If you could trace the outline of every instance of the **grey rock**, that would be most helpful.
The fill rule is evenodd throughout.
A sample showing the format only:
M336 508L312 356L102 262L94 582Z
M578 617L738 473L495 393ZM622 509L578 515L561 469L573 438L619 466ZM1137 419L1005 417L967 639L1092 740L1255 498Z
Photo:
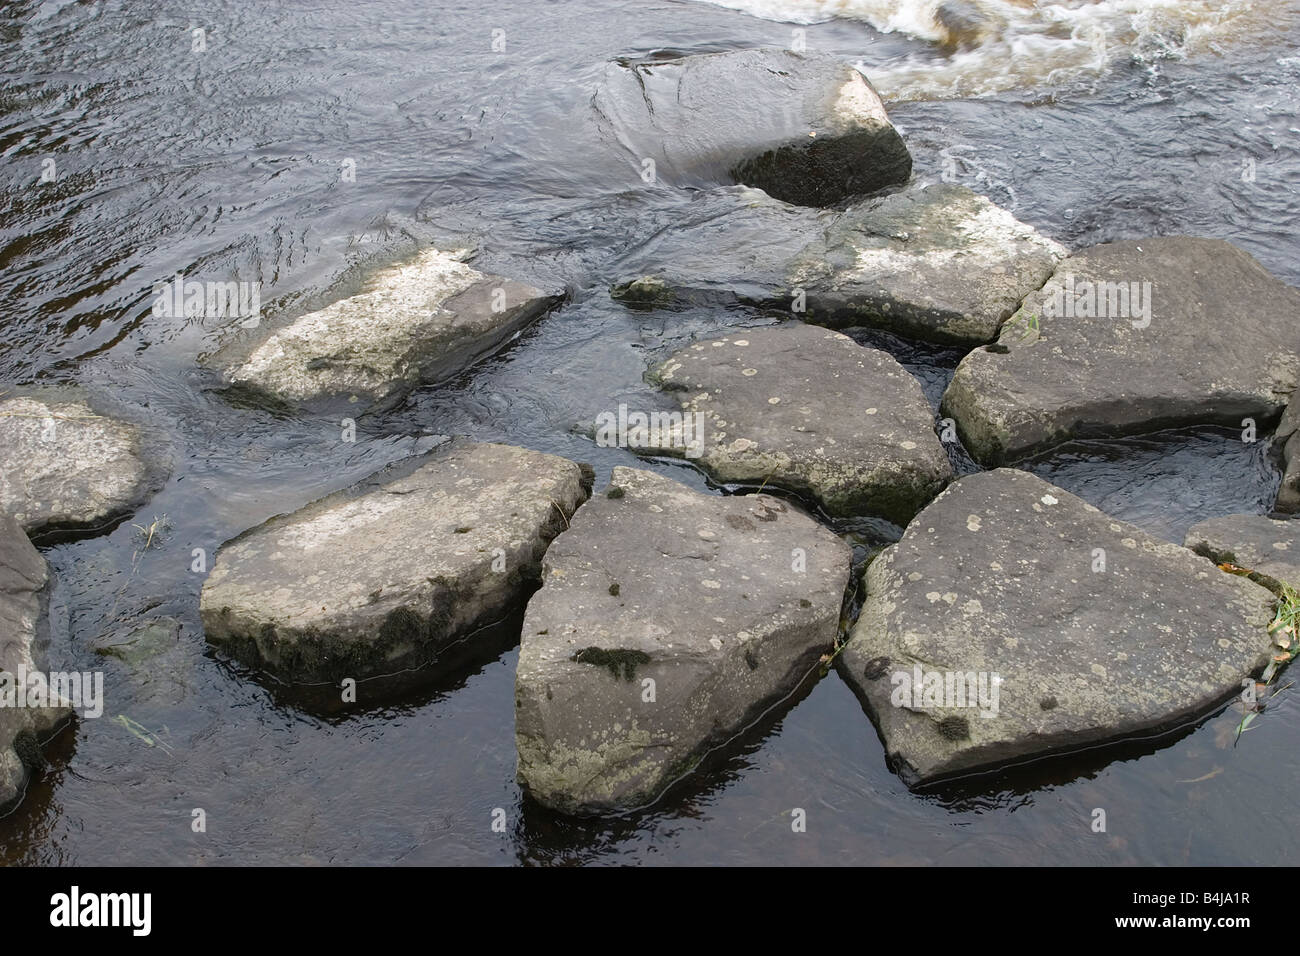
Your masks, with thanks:
M42 761L39 747L73 716L70 704L56 693L48 699L49 706L17 706L17 694L27 691L34 680L49 691L44 670L44 652L49 642L48 597L50 578L48 567L15 520L0 512L0 671L6 675L0 678L0 814L13 807L24 792L31 769Z
M1067 250L980 195L955 183L913 187L858 203L842 211L799 209L741 189L705 198L686 224L661 234L621 265L627 275L640 274L615 286L613 295L630 303L656 305L668 298L686 301L726 298L789 309L794 317L830 327L871 326L924 341L973 345L990 342L1026 296L1043 286Z
M1217 563L1230 563L1252 571L1251 579L1278 593L1284 585L1300 590L1300 520L1286 519L1280 520L1258 515L1241 514L1210 519L1196 524L1189 529L1184 540L1185 546Z
M440 382L491 353L561 298L520 282L479 272L461 261L458 254L429 247L413 259L378 270L359 293L302 316L256 344L223 374L227 384L291 405L324 408L352 405L359 410L387 408L404 398L416 385Z
M389 673L423 663L453 642L504 616L539 576L542 553L589 492L589 480L580 466L559 457L508 446L457 441L423 456L396 463L359 484L259 526L223 546L202 591L200 606L206 639L293 681L337 680Z
M679 185L742 183L762 189L779 200L820 207L908 180L912 159L871 84L855 69L832 56L775 49L753 49L647 62L610 64L592 102L640 171L645 160L654 159L656 176Z
M823 235L806 247L792 265L791 287L806 289L808 320L834 326L865 325L885 328L905 336L942 343L972 344L990 341L1027 295L1042 286L1067 251L982 195L956 184L940 184L921 189L910 189L848 209L830 223Z
M1029 296L1014 317L1003 325L996 345L971 352L960 364L942 402L943 413L953 418L970 453L985 465L1012 461L1076 437L1116 437L1174 427L1217 424L1241 427L1244 418L1254 418L1260 426L1277 418L1300 376L1300 292L1277 280L1247 253L1224 241L1187 237L1118 241L1085 249L1062 262L1045 288ZM1083 304L1102 317L1077 315ZM1060 314L1073 299L1076 315ZM1129 292L1127 306L1119 294L1120 284ZM1111 284L1103 297L1099 283Z
M1300 511L1300 436L1300 403L1293 400L1288 403L1275 432L1275 443L1279 446L1284 468L1284 473L1275 504L1276 511L1286 513L1294 513Z
M101 635L91 642L96 654L119 661L126 669L135 688L134 699L137 704L180 704L194 684L193 668L195 656L192 649L181 641L182 622L170 617L159 617L134 624L112 633Z
M589 813L646 805L690 771L711 748L726 742L794 688L833 644L850 563L850 547L787 502L762 495L735 497L708 496L647 471L615 467L608 492L586 504L545 556L542 589L531 598L525 618L516 682L516 734L519 780L538 801L562 812Z
M1241 577L1224 573L1187 549L1156 540L1027 472L1003 469L961 477L914 519L899 542L885 550L867 567L863 610L837 665L877 723L892 764L910 786L1166 728L1203 716L1241 690L1243 680L1261 671L1269 661L1272 593ZM907 699L919 667L923 684L959 676L984 677L985 698L974 705L957 697Z
M808 495L834 515L875 514L903 524L940 491L954 471L934 431L934 415L917 381L887 352L861 346L839 332L795 323L781 326L746 330L721 338L694 343L654 369L650 377L677 398L688 423L699 424L696 448L687 448L681 436L653 431L647 435L648 452L689 456L721 482L765 482Z
M28 533L50 528L95 528L131 512L153 493L165 477L143 448L141 431L136 425L99 415L82 401L21 396L0 401L0 446L6 450L0 461L0 510L14 516Z

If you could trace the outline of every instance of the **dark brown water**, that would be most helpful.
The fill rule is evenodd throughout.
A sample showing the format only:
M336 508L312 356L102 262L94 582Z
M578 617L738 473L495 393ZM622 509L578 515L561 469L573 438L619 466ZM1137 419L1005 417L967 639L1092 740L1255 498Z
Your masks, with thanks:
M0 822L0 860L9 863L1102 863L1217 864L1294 861L1296 839L1284 821L1300 778L1300 696L1286 692L1235 747L1231 711L1170 737L1031 766L945 792L913 795L887 770L877 733L836 673L817 681L649 812L614 821L566 821L526 802L514 781L513 680L517 640L508 623L450 675L401 692L387 706L333 713L212 654L201 636L191 558L272 515L295 509L451 432L526 445L594 463L600 484L630 453L595 447L572 428L623 401L646 404L645 363L699 335L773 320L738 308L630 313L606 295L622 256L686 213L691 191L645 185L595 129L588 101L604 61L620 55L790 44L791 26L710 5L645 0L635 2L285 3L133 4L129 2L14 2L0 9L0 383L81 385L153 422L172 448L175 470L164 491L111 535L45 548L60 580L54 612L67 626L50 653L52 668L106 670L106 714L62 733L22 806ZM1114 49L1102 70L1026 76L989 96L938 101L911 96L891 108L925 180L947 175L982 191L1070 247L1117 238L1186 232L1235 240L1283 278L1300 285L1300 109L1294 9L1278 4L1265 35L1181 48L1176 36ZM481 267L569 289L567 302L499 356L448 386L420 391L402 410L361 423L357 444L340 443L338 424L228 405L197 361L224 339L216 324L152 317L150 288L168 275L258 281L270 316L320 298L349 267L401 249L413 238L475 241ZM1269 508L1279 478L1263 447L1213 428L1109 443L1079 443L1025 467L1171 541L1202 517ZM808 48L839 53L885 75L902 64L962 65L925 42L844 19L807 26ZM92 642L162 615L182 621L178 645L140 671L93 653ZM936 402L957 357L864 333L900 355ZM881 525L847 522L860 557L895 531ZM166 518L162 545L143 552L133 524ZM704 489L704 479L678 464L648 464ZM1108 833L1090 832L1094 807L1107 809ZM807 833L791 832L793 807L807 810ZM192 809L207 811L207 833L191 833ZM207 51L191 53L193 27L205 28ZM355 159L356 183L340 182L340 163ZM57 181L40 183L44 159L56 160ZM507 832L492 831L493 809L505 810ZM492 52L493 30L505 30L506 52ZM118 716L154 734L142 740Z

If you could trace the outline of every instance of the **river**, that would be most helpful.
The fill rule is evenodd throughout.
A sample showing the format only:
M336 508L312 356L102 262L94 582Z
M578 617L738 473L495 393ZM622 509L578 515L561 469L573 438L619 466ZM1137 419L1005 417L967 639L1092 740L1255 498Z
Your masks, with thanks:
M79 386L148 420L168 441L175 466L167 486L132 519L103 537L38 541L58 576L51 667L106 672L107 712L59 735L22 805L0 822L0 862L8 864L658 864L1243 864L1294 861L1298 840L1284 816L1300 781L1300 694L1285 691L1238 742L1231 709L1175 734L1040 763L935 792L912 794L887 767L878 734L836 672L812 683L652 809L621 819L567 820L526 801L514 780L513 689L519 622L507 622L471 660L361 711L332 708L221 658L203 640L191 555L428 446L432 435L456 434L523 445L593 463L599 489L630 452L597 447L574 428L604 409L650 404L643 368L696 336L774 320L741 307L633 313L608 298L621 258L686 213L693 190L641 181L631 165L613 163L589 102L604 64L614 57L800 44L854 61L876 82L913 154L917 179L962 181L1071 248L1118 238L1185 233L1232 239L1291 284L1300 284L1300 2L1153 0L973 1L939 24L927 0L739 0L717 4L663 0L374 2L213 0L206 4L18 0L0 9L0 289L0 383ZM359 427L356 443L340 443L338 423L227 403L201 360L233 334L216 322L153 315L151 288L174 274L257 282L270 320L346 290L366 264L414 240L476 244L476 267L568 290L565 302L495 358ZM1203 517L1270 508L1280 478L1264 447L1221 429L1198 429L1119 441L1074 443L1025 466L1110 513L1171 541ZM162 615L181 621L178 645L140 671L94 653L94 642ZM864 334L896 352L937 400L959 355ZM899 530L877 522L841 522L862 560ZM681 462L643 463L702 489L709 485ZM162 535L145 549L138 527L155 523ZM791 829L791 808L806 810L806 832ZM1092 832L1095 808L1106 810L1107 832ZM193 832L193 810L205 810L206 832Z

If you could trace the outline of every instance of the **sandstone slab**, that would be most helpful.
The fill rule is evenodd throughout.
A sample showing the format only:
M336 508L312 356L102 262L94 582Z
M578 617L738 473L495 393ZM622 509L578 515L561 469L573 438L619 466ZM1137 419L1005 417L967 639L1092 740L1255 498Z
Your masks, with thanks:
M899 542L885 550L867 567L863 610L837 665L876 721L892 764L910 786L1166 729L1203 716L1236 694L1269 663L1273 594L1242 577L1224 573L1186 548L1156 540L1027 472L1002 469L961 477L914 519Z
M913 186L838 210L808 210L740 191L706 197L688 221L658 236L621 265L628 278L616 284L611 294L631 305L654 305L728 298L789 311L793 317L829 327L867 326L934 343L975 345L990 342L1025 297L1042 287L1067 250L981 195L957 184Z
M0 445L5 449L0 461L0 511L13 515L29 534L46 529L94 529L130 513L156 489L162 475L148 464L140 430L136 425L99 415L83 402L32 397L15 397L0 402Z
M588 813L630 808L652 802L670 785L691 771L707 751L731 738L797 686L835 639L851 557L849 546L788 503L765 495L726 497L701 494L649 471L615 467L608 492L586 504L546 554L543 586L530 601L525 617L516 684L516 733L519 779L537 801L563 812Z
M677 399L688 421L698 425L700 447L692 453L675 434L651 434L650 452L689 455L718 481L765 483L808 495L833 515L875 514L903 524L940 491L954 471L934 431L934 415L917 381L888 353L862 346L838 332L796 323L776 327L752 329L691 345L655 368L649 377Z
M312 407L356 406L359 410L392 406L417 386L445 379L494 351L559 300L559 296L513 280L478 272L451 253L430 247L411 260L376 271L362 292L302 316L260 342L223 374L228 384L292 405Z
M201 613L207 640L293 681L330 681L389 673L426 662L448 645L501 618L524 598L539 576L542 553L588 494L589 481L580 466L561 458L511 446L455 441L448 446L386 468L360 484L268 522L227 543L218 554L201 595Z
M1279 520L1259 515L1230 515L1200 522L1188 529L1184 542L1186 547L1218 563L1230 563L1254 572L1256 580L1275 591L1281 591L1282 584L1300 590L1300 520L1290 519Z
M1013 318L1003 325L996 344L970 353L960 364L942 402L943 413L953 418L970 454L985 465L1010 462L1074 438L1118 437L1168 428L1212 424L1240 427L1247 417L1261 427L1278 417L1300 377L1300 292L1275 278L1247 253L1225 241L1188 237L1171 237L1106 243L1083 250L1063 261L1043 289L1029 296Z

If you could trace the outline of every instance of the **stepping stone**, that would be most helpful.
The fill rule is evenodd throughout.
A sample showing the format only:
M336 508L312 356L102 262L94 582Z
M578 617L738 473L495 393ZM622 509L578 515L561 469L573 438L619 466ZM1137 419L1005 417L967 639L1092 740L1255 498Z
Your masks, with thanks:
M409 261L384 268L373 275L362 292L305 315L261 341L224 373L227 383L286 404L325 409L353 406L356 411L385 409L399 403L415 386L442 381L493 352L561 298L523 283L477 271L450 253L430 248Z
M1300 590L1300 520L1279 520L1257 515L1230 515L1200 522L1189 529L1183 542L1186 547L1218 563L1230 563L1256 572L1252 579L1278 593L1284 585Z
M594 99L595 109L630 155L638 177L652 168L654 177L679 185L744 184L760 188L779 199L800 205L823 206L909 180L912 160L899 134L890 123L879 96L862 74L833 56L776 49L753 49L646 62L613 62L607 67Z
M990 342L1024 299L1045 283L1067 250L982 196L954 183L910 188L859 203L842 211L801 209L738 190L706 198L691 221L661 235L623 263L624 274L635 277L616 284L611 294L632 306L730 299L789 310L794 318L831 327L868 326L935 343L976 345Z
M386 674L424 663L478 628L499 620L521 602L540 575L541 555L589 492L590 481L578 464L554 456L502 445L456 441L427 455L396 463L351 488L315 502L290 515L275 518L224 545L202 590L200 609L207 640L290 681L315 682Z
M49 642L48 599L50 575L45 561L29 541L21 526L12 518L0 512L0 671L5 676L0 676L0 814L9 810L21 799L32 771L44 762L39 748L71 718L73 710L58 694L48 697L49 687L44 668L44 651ZM33 697L30 689L35 682L44 690ZM16 705L19 693L23 694L23 706Z
M0 511L13 515L28 533L49 529L96 529L133 512L166 478L159 468L147 465L138 426L96 414L85 402L17 396L0 402L0 445L5 451L0 460Z
M649 377L677 399L687 421L698 425L700 447L687 448L679 435L650 431L647 452L692 457L719 482L768 483L812 497L832 515L875 514L904 524L953 477L952 466L934 431L934 416L918 382L886 352L862 346L838 332L796 323L749 330L688 346L652 371Z
M1118 241L1085 249L1061 263L1044 289L1029 296L1014 317L1003 325L996 345L973 351L961 362L943 399L942 414L953 418L969 452L983 464L1017 460L1074 438L1109 438L1186 426L1219 424L1240 428L1247 417L1261 425L1278 418L1300 376L1300 291L1281 283L1245 252L1224 241L1187 237Z
M1240 576L1224 573L1186 548L1161 542L1029 473L1001 468L960 478L914 519L899 542L887 548L866 568L864 606L839 661L840 671L877 723L892 766L910 786L1166 729L1203 716L1241 691L1244 682L1269 663L1273 594Z
M795 688L834 642L851 558L849 545L786 502L764 495L725 497L702 494L654 473L618 466L607 492L585 505L545 556L542 589L533 596L526 613L516 680L516 735L519 779L536 801L563 812L588 813L644 806L693 769L708 751L732 738Z

